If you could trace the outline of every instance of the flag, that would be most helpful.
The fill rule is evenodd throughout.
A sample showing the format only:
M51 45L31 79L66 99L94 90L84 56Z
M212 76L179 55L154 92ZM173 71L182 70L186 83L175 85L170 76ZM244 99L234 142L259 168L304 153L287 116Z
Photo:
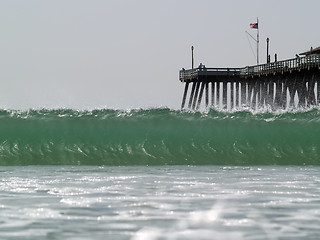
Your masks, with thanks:
M250 23L250 28L257 29L258 29L258 23L252 23L251 25Z

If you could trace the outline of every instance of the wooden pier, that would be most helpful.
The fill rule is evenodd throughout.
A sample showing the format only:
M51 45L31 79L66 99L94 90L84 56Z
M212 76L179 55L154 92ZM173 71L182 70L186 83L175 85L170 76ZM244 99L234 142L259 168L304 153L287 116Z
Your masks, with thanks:
M199 110L204 95L205 108L230 109L248 107L255 109L262 107L281 108L283 109L291 107L306 107L320 104L320 53L314 54L306 52L304 57L298 57L291 59L253 66L249 66L242 68L210 68L200 67L187 70L182 69L179 74L179 80L185 84L181 108L187 108L193 110ZM192 84L190 94L189 92L189 84ZM186 103L188 95L190 100Z

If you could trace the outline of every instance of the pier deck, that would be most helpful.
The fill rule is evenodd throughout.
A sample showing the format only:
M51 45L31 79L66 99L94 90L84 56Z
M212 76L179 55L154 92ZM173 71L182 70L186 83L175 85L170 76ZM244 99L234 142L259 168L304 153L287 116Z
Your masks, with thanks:
M320 54L307 55L307 56L264 64L239 68L197 68L185 70L185 69L179 71L179 80L185 84L185 88L181 108L184 109L187 96L189 84L192 83L192 89L190 94L188 108L191 109L199 109L201 102L204 90L205 92L205 100L206 107L209 107L209 83L211 83L211 103L210 107L217 108L232 108L244 106L255 108L262 106L270 105L271 107L284 108L291 106L297 106L302 107L312 105L320 104Z

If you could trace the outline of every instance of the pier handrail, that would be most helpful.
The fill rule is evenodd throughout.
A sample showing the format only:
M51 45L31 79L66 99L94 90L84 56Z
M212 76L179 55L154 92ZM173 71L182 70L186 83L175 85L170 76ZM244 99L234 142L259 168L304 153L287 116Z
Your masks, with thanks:
M240 70L240 75L242 76L246 76L264 74L268 74L278 72L285 72L300 69L304 69L314 67L320 67L320 54L314 54L307 56L303 57L299 57L291 59L274 62L253 66L249 66L245 67Z
M190 69L186 70L184 69L179 72L179 76L180 80L187 79L191 79L200 76L219 76L223 75L226 76L230 76L239 75L240 73L241 68L208 68L204 67L202 68L198 68Z
M182 81L186 80L190 80L198 78L199 76L203 77L208 76L235 76L239 75L242 77L247 77L256 75L276 73L279 72L286 72L296 70L313 68L317 67L320 68L320 54L309 55L304 57L300 57L264 64L253 66L249 66L241 68L198 68L190 69L186 70L184 69L179 72L179 79Z

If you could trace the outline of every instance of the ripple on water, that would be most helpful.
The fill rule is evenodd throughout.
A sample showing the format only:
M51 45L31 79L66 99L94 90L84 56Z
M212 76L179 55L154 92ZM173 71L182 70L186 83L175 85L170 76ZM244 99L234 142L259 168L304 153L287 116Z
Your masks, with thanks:
M207 166L203 167L177 167L131 167L119 168L71 167L69 172L67 167L45 167L11 168L7 172L3 168L0 184L0 197L1 203L0 226L1 236L5 238L44 239L103 239L107 237L111 239L212 239L212 235L217 239L315 239L320 229L320 213L319 206L320 192L318 187L320 172L318 167L226 167Z

